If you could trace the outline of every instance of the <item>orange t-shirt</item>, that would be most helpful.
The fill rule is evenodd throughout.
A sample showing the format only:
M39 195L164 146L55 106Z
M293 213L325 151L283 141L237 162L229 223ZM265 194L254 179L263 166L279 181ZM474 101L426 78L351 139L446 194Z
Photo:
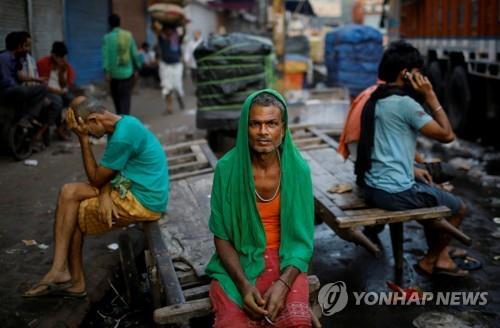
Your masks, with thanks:
M265 232L266 238L266 248L270 248L274 249L279 248L280 244L280 194L278 194L275 199L270 202L257 202L257 208L259 212Z

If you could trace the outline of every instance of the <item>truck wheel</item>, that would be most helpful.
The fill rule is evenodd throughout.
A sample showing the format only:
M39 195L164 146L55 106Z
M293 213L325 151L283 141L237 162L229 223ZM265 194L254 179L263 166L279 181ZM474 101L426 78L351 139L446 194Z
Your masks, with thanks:
M460 66L453 67L453 69L446 82L446 98L447 108L446 108L452 127L455 132L463 132L467 117L471 96L467 77L467 73L464 67Z
M441 68L438 61L433 61L428 65L427 70L427 75L439 100L442 102L443 100L443 78Z
M17 160L23 160L31 156L32 152L32 133L31 129L21 126L16 122L9 127L7 137L7 143L10 150L13 156Z

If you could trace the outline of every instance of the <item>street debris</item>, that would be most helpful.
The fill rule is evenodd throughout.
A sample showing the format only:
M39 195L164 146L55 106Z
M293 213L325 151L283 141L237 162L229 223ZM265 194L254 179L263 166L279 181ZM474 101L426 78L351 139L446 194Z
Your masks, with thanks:
M32 246L37 245L37 241L35 240L22 240L23 243L27 246Z
M402 294L403 295L405 300L419 301L422 299L423 293L422 289L420 287L416 286L412 286L405 288L403 288L395 283L391 281L386 281L386 283L389 289L390 289L398 294ZM397 300L392 300L395 301Z
M340 194L352 191L353 188L351 184L349 183L341 183L335 185L329 189L328 190L329 193L336 193Z
M34 167L38 166L38 160L32 159L28 159L24 161L24 165L28 166L32 166Z
M456 315L451 314L442 312L425 312L420 315L412 322L414 327L419 328L484 328L489 327L484 321L477 317L476 313L466 312L462 312Z
M42 250L45 250L49 248L49 246L45 244L41 243L43 244L38 244L37 247Z
M500 217L495 217L494 219L493 217L493 222L497 224L500 224Z
M496 255L492 258L496 261L500 261L500 255Z
M492 234L491 232L491 236L495 238L500 239L500 228L497 228L496 231L495 230Z
M474 166L475 166L479 165L479 161L474 159L457 157L452 159L447 163L449 164L454 168L458 170L469 171Z
M115 251L119 249L119 245L117 243L114 243L107 245L107 248L110 250Z

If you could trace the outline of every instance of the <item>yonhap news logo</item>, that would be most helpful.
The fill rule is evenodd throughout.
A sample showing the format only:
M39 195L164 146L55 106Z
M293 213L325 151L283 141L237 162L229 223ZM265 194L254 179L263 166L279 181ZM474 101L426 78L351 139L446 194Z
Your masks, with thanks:
M337 282L324 285L320 290L318 294L318 301L321 307L323 315L330 316L343 310L347 306L348 300L348 295L346 286L345 282L341 281L337 281Z
M348 293L346 283L342 281L338 281L333 283L329 283L320 288L318 295L318 302L322 310L323 316L331 316L341 311L347 306L350 295L353 297L355 306L363 305L370 306L380 305L417 306L433 305L450 306L485 306L488 302L488 292L465 292L461 291L447 292L426 292L414 290L410 292L401 291L397 292L389 291L391 292L356 292Z

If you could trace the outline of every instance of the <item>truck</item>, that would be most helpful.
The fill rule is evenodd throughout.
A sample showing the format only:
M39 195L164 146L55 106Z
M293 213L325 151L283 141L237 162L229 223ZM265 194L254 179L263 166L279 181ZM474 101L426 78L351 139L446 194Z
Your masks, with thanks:
M497 132L500 125L500 0L384 0L384 20L387 29L389 41L403 39L415 46L425 58L424 72L430 79L456 133L461 137L488 145L500 146L500 139Z

